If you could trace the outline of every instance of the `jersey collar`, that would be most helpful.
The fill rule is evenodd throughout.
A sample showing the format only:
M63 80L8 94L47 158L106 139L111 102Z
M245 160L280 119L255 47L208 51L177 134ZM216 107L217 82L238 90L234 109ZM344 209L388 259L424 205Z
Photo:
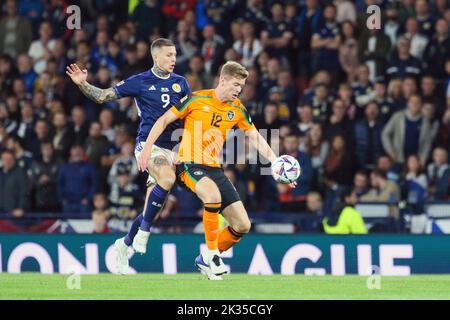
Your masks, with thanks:
M152 69L152 67L150 70L153 75L160 79L166 80L170 78L171 74L170 72L169 75L166 77L161 77L154 73Z

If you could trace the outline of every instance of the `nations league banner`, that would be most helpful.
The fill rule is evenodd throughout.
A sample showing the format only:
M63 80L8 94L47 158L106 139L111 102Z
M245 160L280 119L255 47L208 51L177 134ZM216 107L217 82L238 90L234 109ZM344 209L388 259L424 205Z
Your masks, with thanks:
M281 235L248 235L236 247L223 254L223 259L232 273L262 274L267 275L273 274L340 275L350 274L369 275L373 273L384 275L400 275L450 273L450 236L442 235L383 235L371 236ZM113 244L117 236L112 235L87 235L25 234L0 234L0 272L18 273L23 272L95 274L101 272L115 272L115 252ZM146 255L135 254L131 257L129 273L153 272L169 274L195 272L194 261L203 245L203 235L169 235L157 234L150 237L149 247Z

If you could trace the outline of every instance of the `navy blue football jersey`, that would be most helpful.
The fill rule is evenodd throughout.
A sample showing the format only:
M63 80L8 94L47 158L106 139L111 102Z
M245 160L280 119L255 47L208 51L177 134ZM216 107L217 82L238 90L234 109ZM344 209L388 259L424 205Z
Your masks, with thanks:
M191 93L189 85L186 79L179 75L172 73L166 78L162 78L154 74L152 70L151 70L132 76L114 86L114 89L119 97L133 97L135 101L141 121L140 122L139 131L136 139L137 143L141 142L145 142L153 126L159 118L172 106L177 104L181 98ZM171 141L171 137L174 130L181 128L181 121L175 121L169 125L155 143L159 147L172 150L179 141Z

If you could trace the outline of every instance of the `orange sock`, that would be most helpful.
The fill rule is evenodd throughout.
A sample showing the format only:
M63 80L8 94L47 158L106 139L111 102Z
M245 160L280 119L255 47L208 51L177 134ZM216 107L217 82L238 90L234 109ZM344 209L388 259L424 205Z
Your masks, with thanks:
M225 228L219 233L218 240L218 248L220 252L223 252L227 250L231 247L238 243L241 239L243 235L240 234L235 231L230 227L229 226Z
M205 238L207 246L209 250L218 250L219 221L218 213L221 207L221 203L205 203L204 206L203 218L203 222L205 234Z

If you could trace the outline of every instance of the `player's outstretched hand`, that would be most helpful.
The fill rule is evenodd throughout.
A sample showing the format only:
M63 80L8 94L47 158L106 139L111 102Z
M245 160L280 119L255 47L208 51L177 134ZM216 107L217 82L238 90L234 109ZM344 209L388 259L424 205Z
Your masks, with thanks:
M140 156L139 155L138 167L139 171L143 172L148 171L148 167L147 167L150 156L150 152L147 152L145 148L144 148Z
M295 188L297 186L297 182L295 181L291 183L288 185L292 188Z
M81 84L84 81L86 81L88 73L86 69L82 70L75 64L70 64L70 65L66 67L66 74L71 78L73 82L77 85Z

